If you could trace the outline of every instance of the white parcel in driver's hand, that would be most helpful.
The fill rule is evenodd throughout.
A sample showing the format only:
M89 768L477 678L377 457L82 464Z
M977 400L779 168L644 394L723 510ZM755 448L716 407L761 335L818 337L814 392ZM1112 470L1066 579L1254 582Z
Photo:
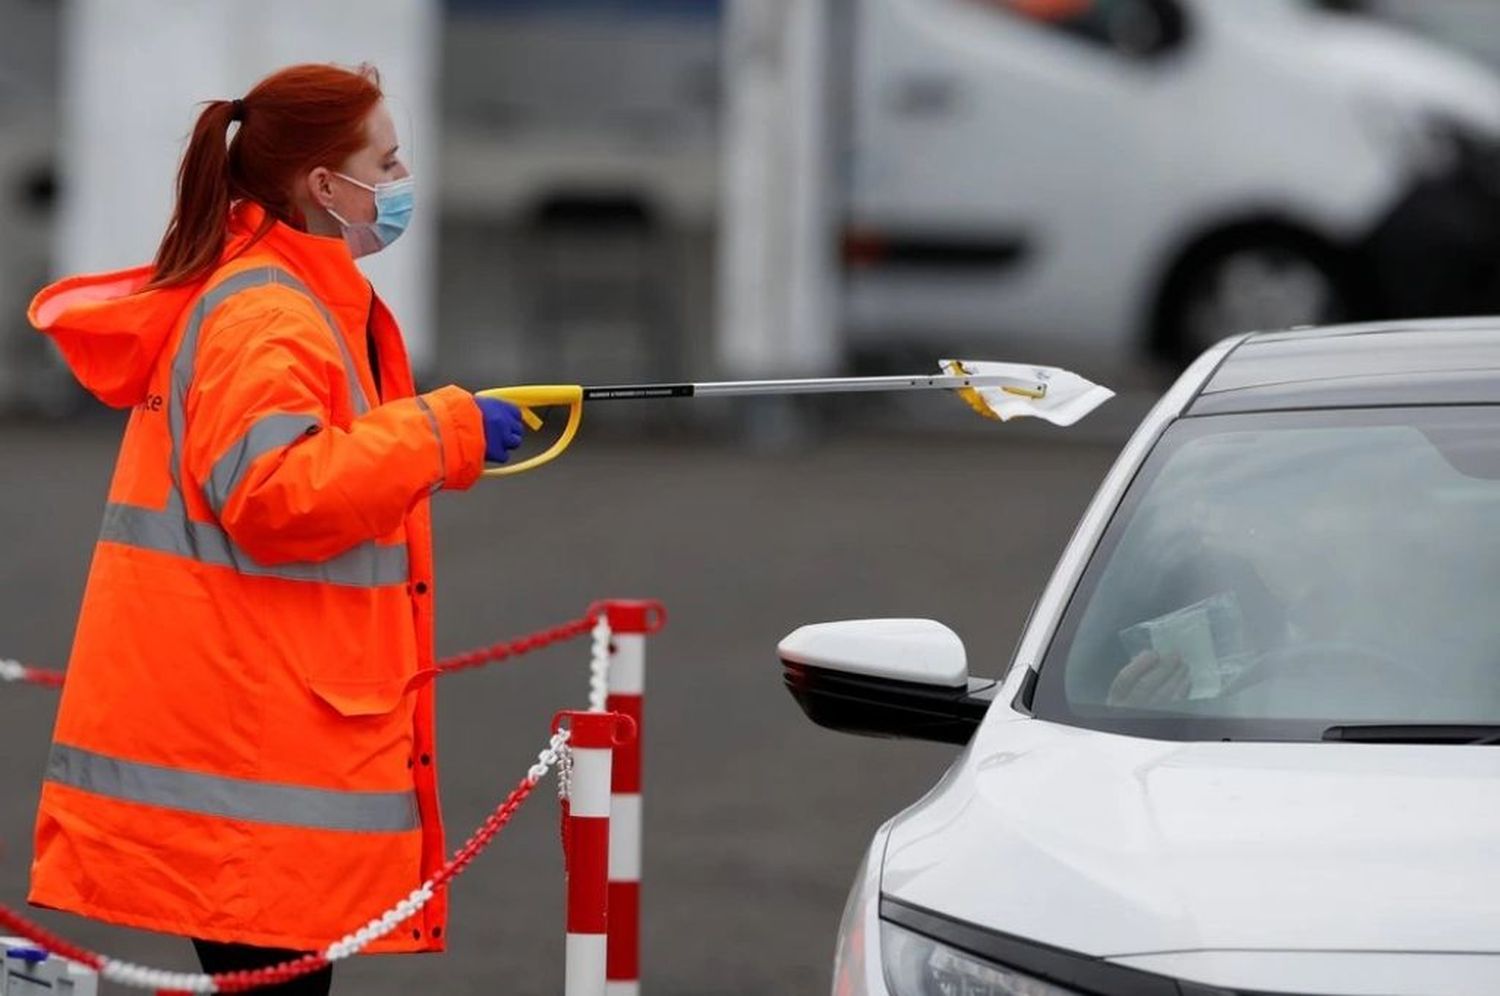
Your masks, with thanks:
M1174 655L1180 657L1188 668L1190 678L1189 699L1217 697L1247 663L1242 618L1237 598L1231 592L1223 592L1178 610L1143 622L1121 631L1120 638L1128 655L1132 658L1148 650L1162 656Z

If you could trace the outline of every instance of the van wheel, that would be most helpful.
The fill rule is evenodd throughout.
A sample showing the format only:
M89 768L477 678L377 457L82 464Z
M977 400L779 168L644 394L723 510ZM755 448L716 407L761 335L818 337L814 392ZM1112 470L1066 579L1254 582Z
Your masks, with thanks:
M1175 271L1164 292L1156 326L1156 341L1163 356L1183 368L1210 346L1228 336L1243 332L1282 329L1300 325L1338 323L1352 318L1354 300L1334 254L1307 238L1269 234L1206 245L1190 254Z

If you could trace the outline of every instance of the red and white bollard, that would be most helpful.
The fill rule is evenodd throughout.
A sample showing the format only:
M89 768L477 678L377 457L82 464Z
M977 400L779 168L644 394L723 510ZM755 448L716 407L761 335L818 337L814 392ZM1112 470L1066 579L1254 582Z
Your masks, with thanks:
M628 717L606 712L561 712L553 720L553 732L566 725L569 731L570 772L568 778L568 800L563 829L566 880L566 903L565 996L605 996L608 931L608 870L610 834L611 770L615 749L635 740L634 722Z
M610 600L595 606L593 611L602 611L609 628L611 645L607 673L608 696L603 706L610 712L627 716L634 721L637 736L614 753L611 809L608 900L610 909L607 956L608 996L638 996L640 985L640 887L642 856L642 765L643 701L647 637L659 631L667 620L664 607L658 601Z

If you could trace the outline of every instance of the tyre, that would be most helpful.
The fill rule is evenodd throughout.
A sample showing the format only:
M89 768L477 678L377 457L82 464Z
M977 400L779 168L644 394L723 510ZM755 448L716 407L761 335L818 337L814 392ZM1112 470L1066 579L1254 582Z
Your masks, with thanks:
M1354 317L1355 305L1350 283L1335 254L1312 240L1288 234L1266 233L1207 242L1186 257L1168 282L1157 315L1155 339L1160 355L1183 368L1207 348L1231 334L1348 321Z

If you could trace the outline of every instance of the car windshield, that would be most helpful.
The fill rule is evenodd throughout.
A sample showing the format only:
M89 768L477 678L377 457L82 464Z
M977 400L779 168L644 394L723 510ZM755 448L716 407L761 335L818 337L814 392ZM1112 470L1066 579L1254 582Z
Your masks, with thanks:
M1137 476L1091 560L1043 663L1032 706L1039 717L1099 729L1170 739L1319 739L1332 724L1500 724L1500 408L1475 407L1273 413L1183 419L1168 430Z

